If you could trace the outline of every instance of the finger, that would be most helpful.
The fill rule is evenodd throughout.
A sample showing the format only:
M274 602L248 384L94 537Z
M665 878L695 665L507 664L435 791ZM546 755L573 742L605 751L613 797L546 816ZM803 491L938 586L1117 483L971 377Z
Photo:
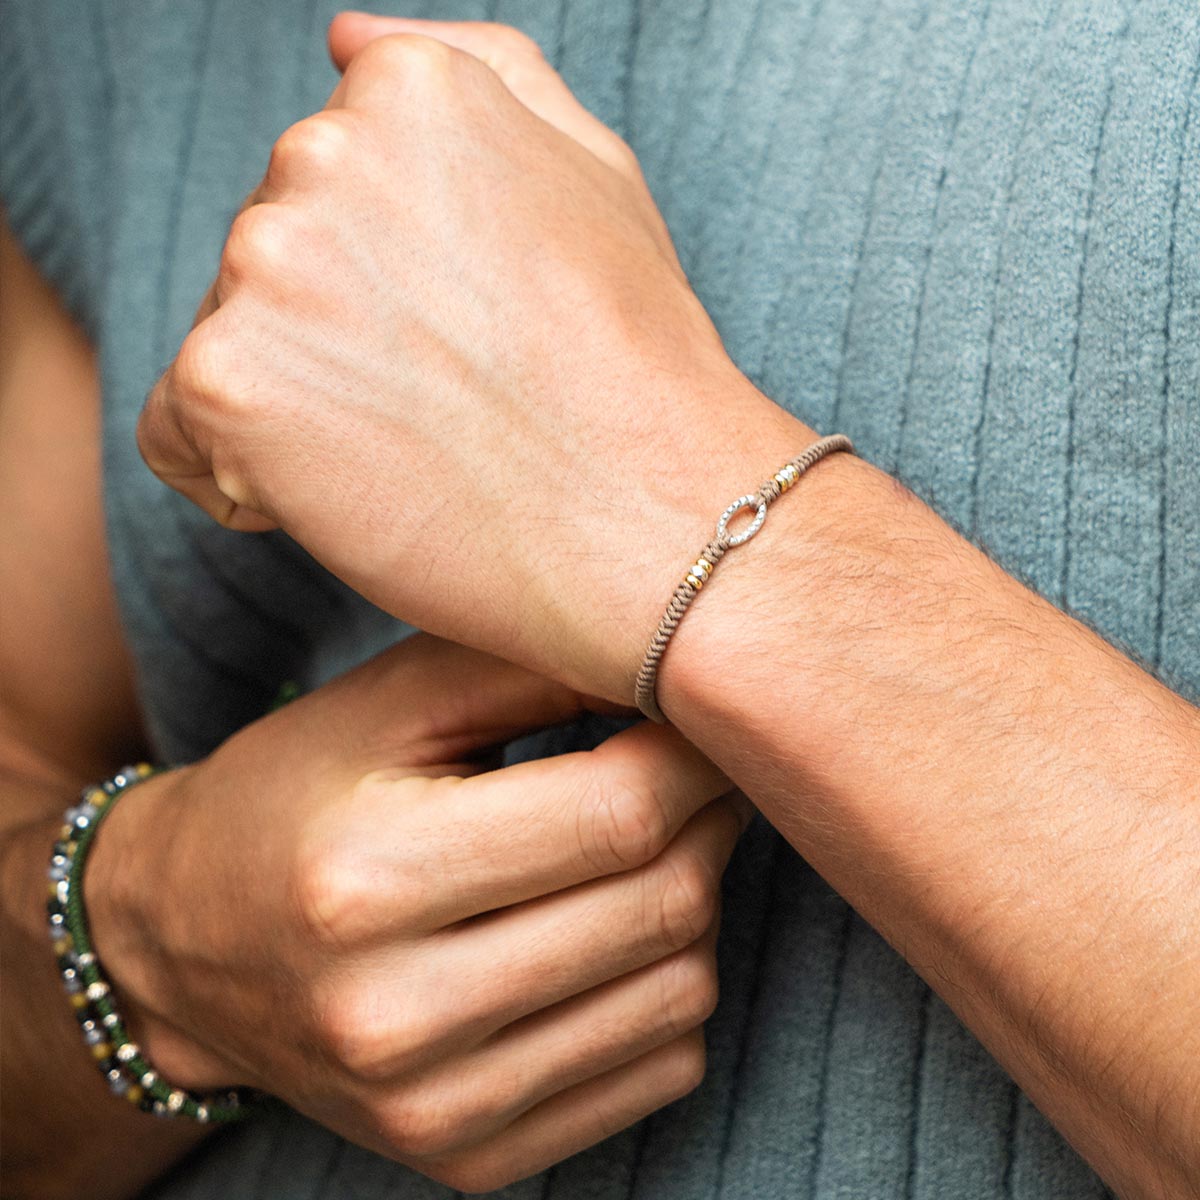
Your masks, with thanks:
M495 1136L540 1102L636 1059L700 1026L711 1014L717 1002L716 921L707 934L691 947L505 1028L474 1052L439 1064L427 1076L407 1080L395 1096L396 1107L414 1112L439 1112L454 1129L457 1147L468 1147Z
M357 12L344 12L335 18L329 28L330 53L337 68L344 72L363 48L380 37L402 34L427 36L471 55L492 69L516 98L539 117L566 134L614 168L626 173L638 173L635 160L619 137L593 115L577 99L561 77L545 59L536 41L509 25L470 21L453 22L415 18L383 17Z
M198 447L192 434L179 419L178 390L182 387L177 359L154 387L139 417L136 432L137 443L143 459L158 478L190 500L227 528L244 532L263 532L277 527L273 520L252 508L242 504L222 490L212 471L210 460Z
M431 1061L451 1048L467 1051L514 1022L667 957L698 941L713 924L719 904L720 879L742 829L739 817L730 803L718 800L691 820L664 854L640 870L606 878L477 919L445 931L425 944L438 970L395 979L395 955L383 946L362 962L364 991L395 996L397 1005L425 1016L417 1059ZM383 1033L374 1043L365 1078L385 1079L416 1065L410 1036L412 1022L395 1013L396 1045L390 1049ZM422 981L449 977L462 981L452 1018L441 995L428 991ZM446 1012L442 1020L428 1015Z
M728 789L726 777L673 729L642 723L614 736L596 749L520 764L469 779L448 781L419 809L409 809L402 827L387 819L396 802L388 787L339 813L340 831L349 844L372 846L363 870L414 900L406 915L415 928L428 932L483 914L642 866L659 856L692 816Z
M706 1070L703 1031L695 1030L621 1067L542 1102L497 1136L470 1149L432 1159L413 1159L412 1165L451 1186L470 1192L488 1191L536 1173L607 1138L697 1088Z

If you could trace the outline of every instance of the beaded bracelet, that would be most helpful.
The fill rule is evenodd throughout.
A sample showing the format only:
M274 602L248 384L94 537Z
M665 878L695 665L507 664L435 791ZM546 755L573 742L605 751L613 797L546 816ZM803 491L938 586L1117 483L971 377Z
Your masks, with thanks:
M146 1112L161 1116L185 1116L203 1123L236 1121L248 1113L251 1094L238 1088L204 1095L163 1082L136 1044L130 1040L91 943L83 896L82 876L86 858L99 827L118 796L157 772L147 764L127 767L103 784L84 788L79 804L68 809L53 851L49 872L49 931L65 989L82 1030L84 1041L112 1090Z
M660 662L671 637L689 606L728 549L745 544L757 534L765 522L768 506L784 492L794 486L805 472L827 455L841 451L853 453L852 441L844 435L838 434L820 439L782 467L754 493L740 496L727 507L719 518L715 535L677 586L646 652L635 684L635 702L644 715L658 723L665 723L666 719L657 701L656 686ZM736 535L728 532L728 523L741 510L755 508L755 516L747 527Z

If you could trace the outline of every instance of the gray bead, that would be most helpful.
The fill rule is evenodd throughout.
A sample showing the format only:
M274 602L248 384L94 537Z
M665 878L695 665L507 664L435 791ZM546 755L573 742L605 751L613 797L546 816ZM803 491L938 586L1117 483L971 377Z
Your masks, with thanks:
M102 1030L94 1029L85 1033L85 1042L89 1045L96 1045L106 1040L106 1035Z

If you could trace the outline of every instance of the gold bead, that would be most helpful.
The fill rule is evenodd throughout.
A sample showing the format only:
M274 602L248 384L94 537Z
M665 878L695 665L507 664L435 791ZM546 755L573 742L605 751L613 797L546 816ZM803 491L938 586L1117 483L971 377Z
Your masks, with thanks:
M73 939L70 934L65 934L64 936L55 940L53 946L56 955L60 956L68 952L73 947Z
M126 1098L132 1103L136 1104L142 1099L143 1093L142 1087L138 1084L132 1084L127 1090L125 1094Z
M701 589L703 585L703 580L698 576L689 572L685 580L686 582L692 589L697 591Z
M111 1043L107 1042L101 1042L91 1046L92 1056L98 1060L102 1060L110 1056L112 1049Z
M84 993L74 993L69 996L69 1001L72 1007L78 1010L84 1009L88 1002Z

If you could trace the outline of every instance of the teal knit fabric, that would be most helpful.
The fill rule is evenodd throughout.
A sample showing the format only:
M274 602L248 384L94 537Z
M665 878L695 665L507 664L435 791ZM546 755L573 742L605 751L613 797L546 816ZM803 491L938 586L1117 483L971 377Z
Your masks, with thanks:
M688 271L739 365L767 392L821 431L847 431L866 457L900 476L949 520L1051 600L1075 612L1193 701L1200 693L1200 7L1188 0L426 0L406 13L508 20L535 36L586 104L632 141ZM228 224L280 130L321 104L335 80L322 46L330 0L0 0L0 192L15 230L100 346L104 389L106 506L118 588L154 738L164 758L195 758L266 707L284 678L313 685L404 632L321 571L285 537L230 535L155 482L137 458L132 429L143 397L180 342L216 263ZM723 999L709 1030L710 1074L699 1092L591 1151L502 1193L511 1200L1092 1200L1105 1190L974 1040L893 952L767 827L749 832L728 875L721 947ZM158 1200L442 1199L448 1191L279 1109L217 1139L155 1191ZM561 738L527 743L531 754L579 743Z

